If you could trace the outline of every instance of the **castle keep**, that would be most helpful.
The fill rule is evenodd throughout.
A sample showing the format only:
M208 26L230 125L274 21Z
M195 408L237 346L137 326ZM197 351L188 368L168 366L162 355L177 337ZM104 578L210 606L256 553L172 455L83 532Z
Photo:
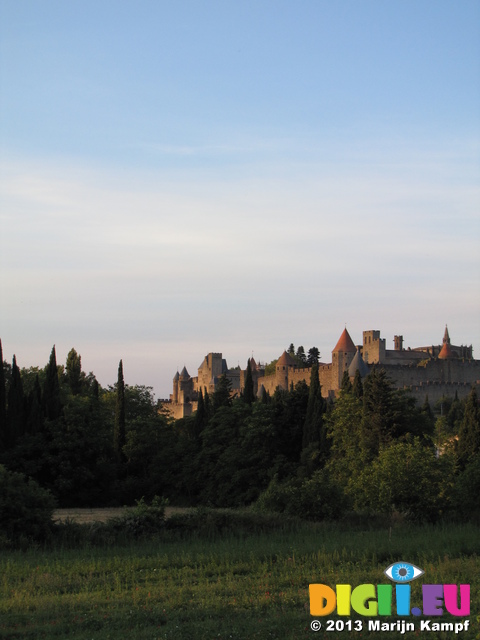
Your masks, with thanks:
M323 396L335 397L341 387L342 379L346 370L353 381L357 369L362 377L366 376L375 364L382 367L398 389L405 389L421 403L427 395L432 404L443 397L466 396L474 384L480 385L480 360L474 360L472 346L456 346L451 344L448 328L445 328L442 344L404 349L402 335L394 336L394 350L387 350L385 340L378 330L363 331L362 344L355 345L346 327L333 350L331 363L319 363L319 376ZM220 377L225 374L231 383L233 394L240 394L244 388L246 371L239 368L229 369L221 353L208 353L198 368L198 375L192 378L185 367L173 377L173 392L167 405L172 417L179 418L190 415L197 409L198 393L200 389L213 393ZM264 365L257 364L252 357L250 361L255 393L259 396L265 391L271 394L278 388L287 390L301 381L310 382L311 367L302 365L285 350L275 363L275 371L266 375Z

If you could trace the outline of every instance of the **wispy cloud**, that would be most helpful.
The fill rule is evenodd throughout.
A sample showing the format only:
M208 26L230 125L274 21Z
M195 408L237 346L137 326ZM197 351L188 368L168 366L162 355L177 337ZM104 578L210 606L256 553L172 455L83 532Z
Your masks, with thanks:
M373 324L385 331L422 335L436 323L453 322L470 342L480 342L475 320L480 311L479 302L473 294L480 280L478 212L479 185L452 166L448 180L438 179L449 172L435 158L435 166L409 167L405 160L398 171L373 162L360 166L287 163L280 171L276 163L262 174L222 175L220 170L211 174L183 173L183 181L148 175L28 161L3 167L0 193L2 216L2 326L4 346L55 342L59 345L95 344L97 369L115 345L141 369L136 348L145 343L167 344L161 364L152 362L151 381L165 392L177 363L189 357L183 346L193 339L207 350L216 349L234 354L244 344L240 359L253 347L261 358L276 357L287 339L318 346L327 359L345 321L357 333Z

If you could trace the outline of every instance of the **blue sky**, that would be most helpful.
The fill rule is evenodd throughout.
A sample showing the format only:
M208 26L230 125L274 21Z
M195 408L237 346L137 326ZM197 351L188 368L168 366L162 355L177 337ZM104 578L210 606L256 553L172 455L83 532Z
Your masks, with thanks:
M44 365L55 342L60 363L73 345L82 356L83 369L94 371L103 385L115 382L118 360L123 358L126 382L153 386L158 397L168 396L175 371L185 365L193 376L207 351L222 351L230 366L245 366L248 356L268 362L290 344L318 347L326 363L345 324L357 344L364 329L380 329L390 348L395 334L403 334L406 347L440 342L447 322L453 343L473 344L476 357L480 357L480 3L419 0L251 1L103 1L0 0L0 331L5 359L16 353L20 366Z

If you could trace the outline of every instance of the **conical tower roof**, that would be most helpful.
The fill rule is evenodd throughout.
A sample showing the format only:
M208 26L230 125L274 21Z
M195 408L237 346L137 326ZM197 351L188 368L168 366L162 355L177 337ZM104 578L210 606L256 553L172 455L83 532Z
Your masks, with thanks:
M293 366L297 364L293 357L285 351L283 353L278 360L276 364L276 366Z
M332 352L333 353L335 352L354 353L356 352L356 348L346 328L345 328L340 337L335 347Z
M173 379L174 383L175 382L179 380L179 374L178 369Z
M440 352L438 356L439 359L446 359L453 358L456 356L455 355L451 348L450 342L444 342L444 343Z
M362 378L369 374L369 370L361 355L360 350L358 347L356 353L349 367L348 371L350 377L354 377L357 370L359 370L360 374Z
M456 355L453 351L451 347L449 334L447 325L446 324L443 340L443 345L441 350L438 356L439 359L448 359L456 357Z
M181 372L180 373L180 377L185 378L190 378L190 376L185 366L184 366Z

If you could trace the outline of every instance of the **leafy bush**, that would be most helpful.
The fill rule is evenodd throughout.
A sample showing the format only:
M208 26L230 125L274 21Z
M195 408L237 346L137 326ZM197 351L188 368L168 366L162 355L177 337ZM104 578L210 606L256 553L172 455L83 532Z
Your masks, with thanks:
M52 517L56 502L50 492L42 488L33 480L19 473L8 471L4 466L0 464L0 539L4 546L21 546L32 541L41 542L49 538L51 533L53 524Z
M127 536L140 537L151 537L163 530L165 525L165 508L169 501L156 495L149 504L142 498L138 500L135 508L129 511L124 515L109 521L106 526L114 531L123 533Z
M456 516L461 518L464 521L480 522L480 506L479 502L480 488L480 455L476 455L473 459L457 477L452 492L452 506Z
M433 450L423 446L416 437L413 442L398 442L380 451L379 456L352 481L351 488L357 510L365 509L373 513L382 513L390 516L396 512L402 514L409 520L416 522L435 522L449 505L446 495L448 489L447 481L451 476L451 459L447 456L436 457Z
M275 477L256 503L256 508L267 511L273 511L314 521L330 520L340 518L346 510L346 500L340 487L329 478L324 469L315 471L311 478L303 480L293 479L281 482Z

